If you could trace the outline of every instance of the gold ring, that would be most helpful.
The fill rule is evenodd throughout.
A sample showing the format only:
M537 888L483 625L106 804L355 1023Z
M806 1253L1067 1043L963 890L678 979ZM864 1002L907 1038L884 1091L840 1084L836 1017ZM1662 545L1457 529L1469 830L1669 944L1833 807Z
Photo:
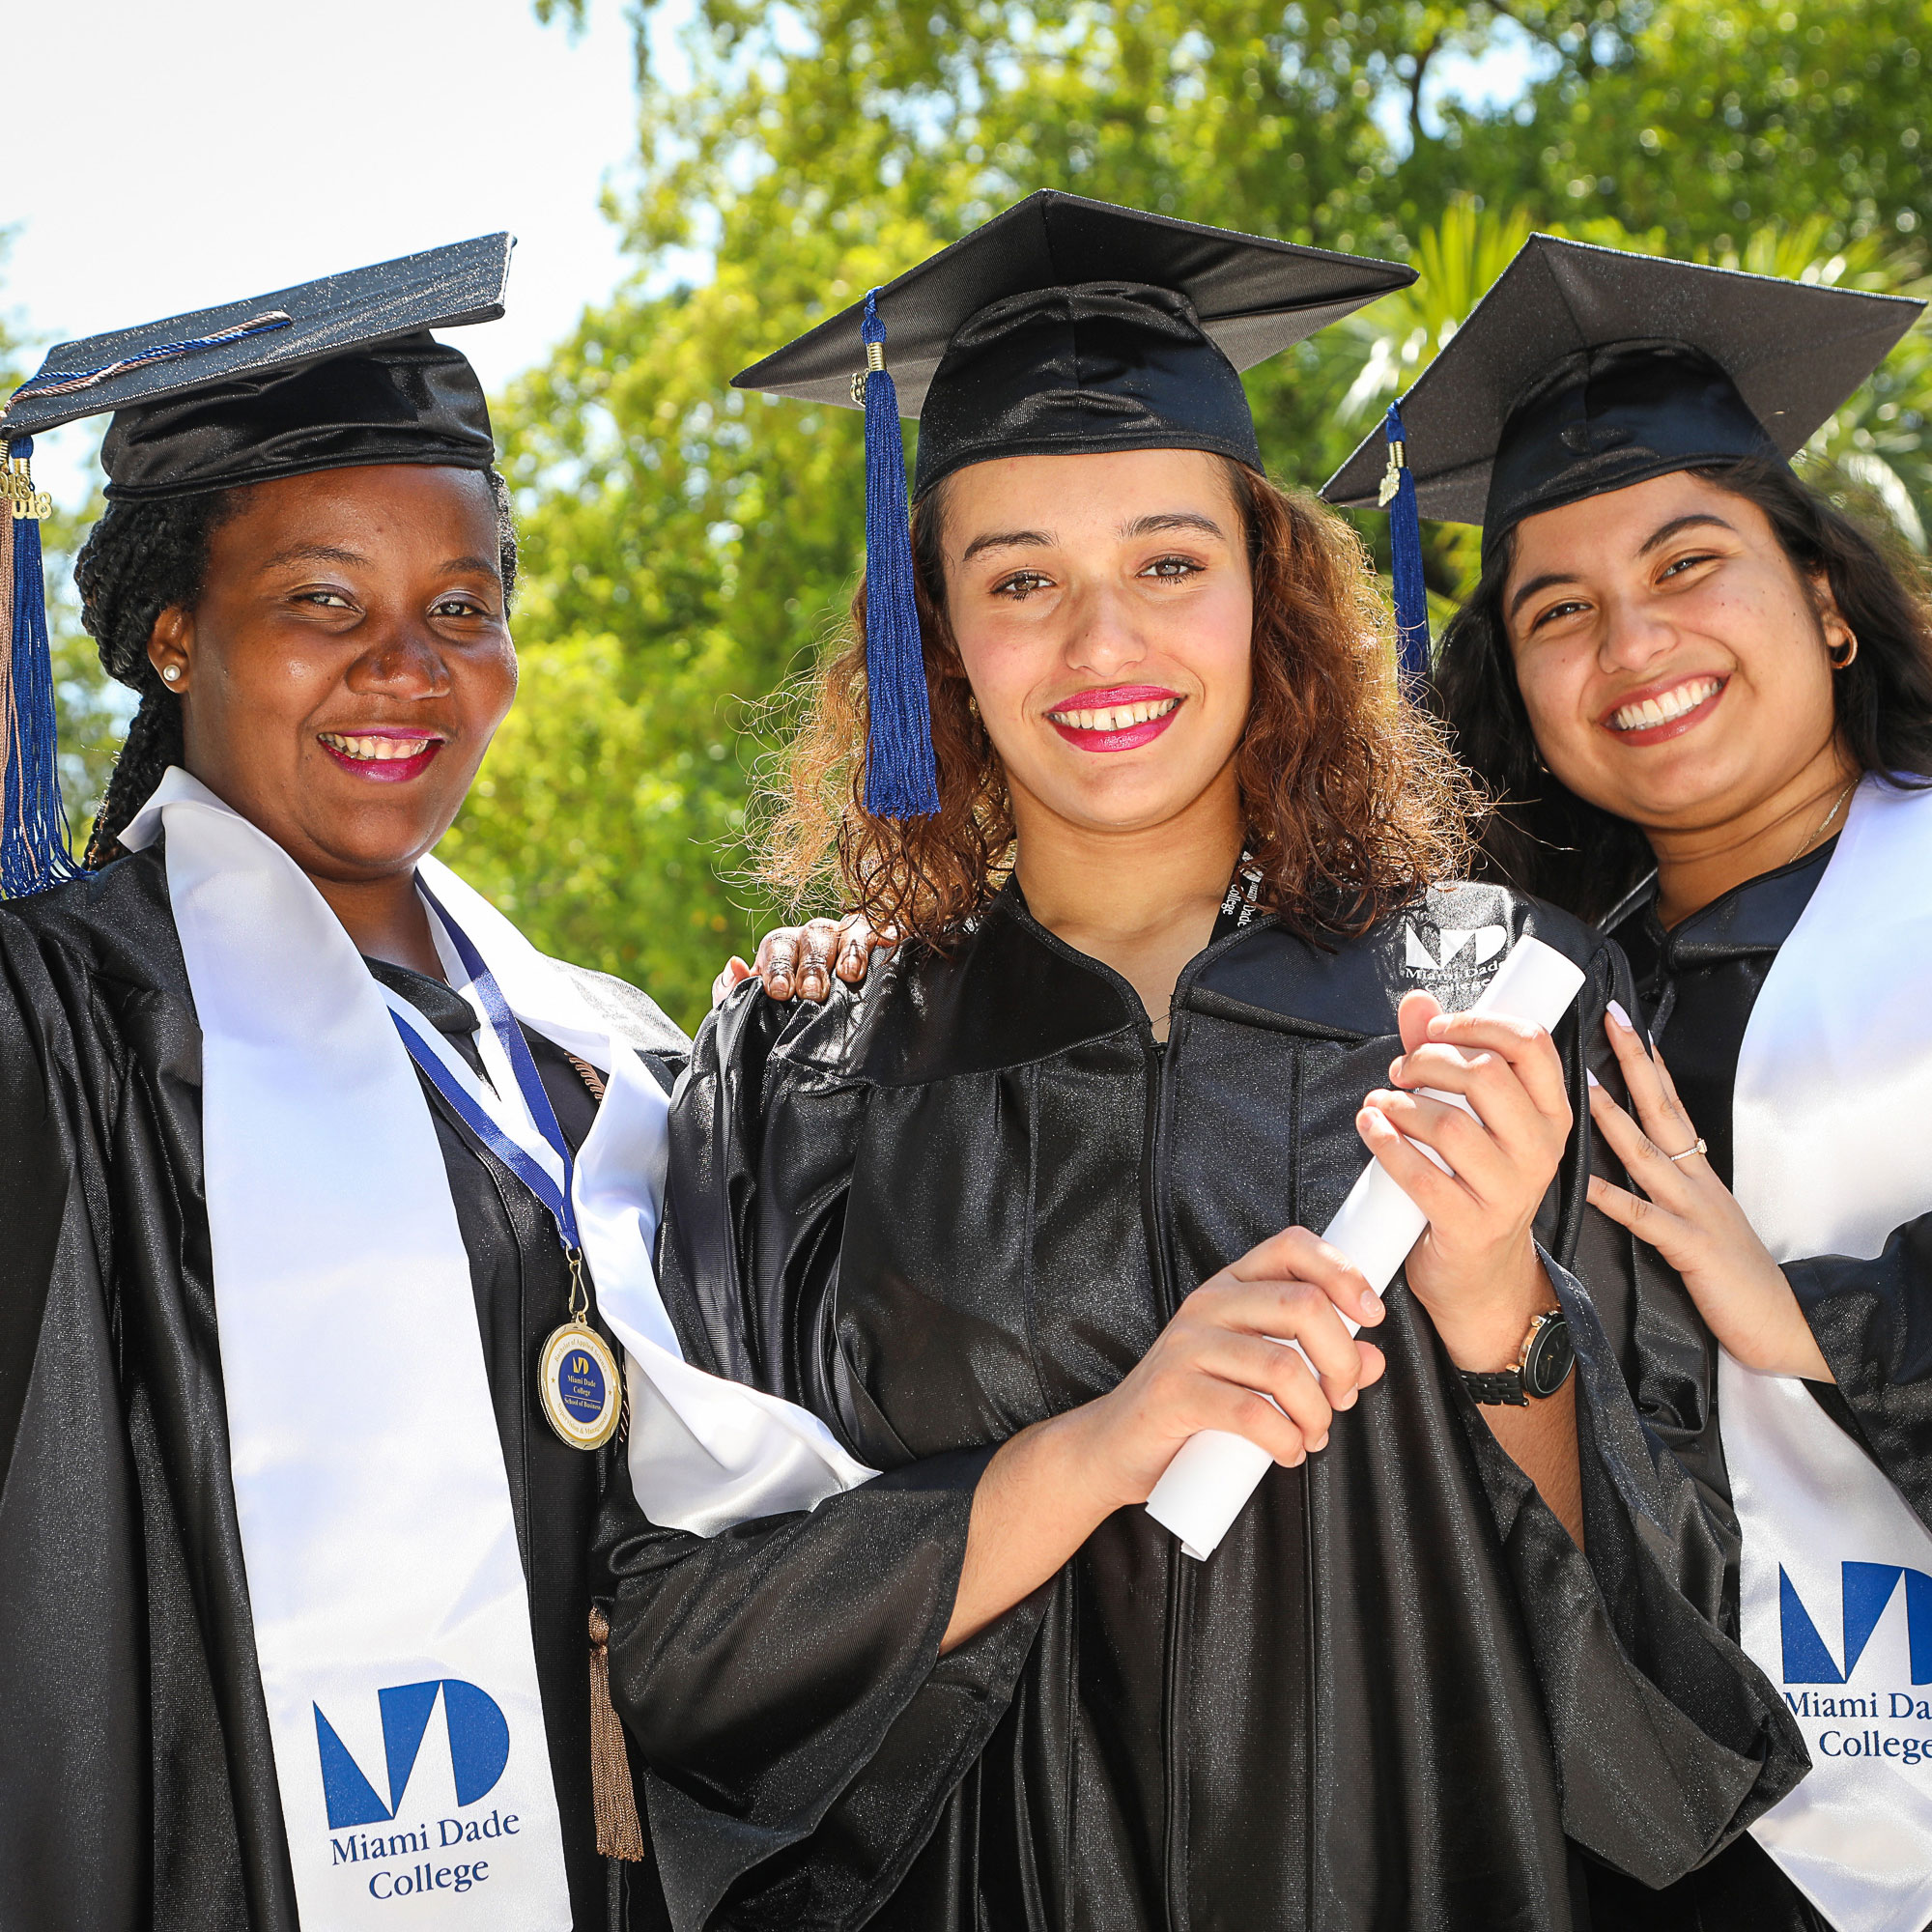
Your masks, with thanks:
M1707 1154L1708 1145L1705 1139L1699 1137L1693 1145L1678 1153L1665 1155L1665 1158L1673 1162L1678 1162L1696 1154Z

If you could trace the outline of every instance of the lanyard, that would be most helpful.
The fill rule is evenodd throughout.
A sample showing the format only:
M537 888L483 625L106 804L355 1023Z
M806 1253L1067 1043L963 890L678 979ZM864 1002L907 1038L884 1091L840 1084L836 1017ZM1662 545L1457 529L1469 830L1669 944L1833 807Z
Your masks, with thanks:
M421 881L417 889L469 979L464 995L479 1008L486 1022L477 1044L495 1085L487 1085L402 995L382 987L400 1036L412 1060L455 1112L466 1129L518 1177L550 1213L572 1269L574 1301L582 1291L582 1246L572 1196L574 1160L526 1042L496 979L474 945Z
M1263 873L1254 866L1252 854L1244 848L1221 906L1209 944L1236 931L1245 929L1257 915L1256 896L1263 882Z

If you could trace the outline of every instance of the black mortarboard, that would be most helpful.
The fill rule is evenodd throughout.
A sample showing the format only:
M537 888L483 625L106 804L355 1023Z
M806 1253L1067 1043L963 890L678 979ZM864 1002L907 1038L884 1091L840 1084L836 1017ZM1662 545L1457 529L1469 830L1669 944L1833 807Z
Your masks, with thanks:
M921 420L913 499L960 468L1003 456L1179 447L1212 451L1261 469L1261 455L1239 372L1313 334L1326 324L1414 279L1414 271L1387 263L1218 229L1043 189L733 379L735 387L867 410L867 652L871 731L866 783L869 810L903 817L938 810L911 570L899 416Z
M486 400L467 358L429 334L430 329L500 318L512 237L498 233L158 323L59 345L0 408L7 458L0 513L11 506L14 537L0 565L0 596L11 644L0 690L0 894L32 892L72 873L56 775L53 706L38 526L52 506L32 485L29 465L34 434L87 415L114 412L101 453L109 498L161 498L331 469L398 463L488 469L495 456Z
M1394 450L1368 437L1323 489L1330 502L1365 508L1398 470L1410 477L1420 515L1483 525L1486 558L1514 526L1532 514L1701 464L1749 456L1789 459L1877 366L1925 306L1916 300L1752 274L1603 248L1540 234L1531 237L1447 345L1399 403Z

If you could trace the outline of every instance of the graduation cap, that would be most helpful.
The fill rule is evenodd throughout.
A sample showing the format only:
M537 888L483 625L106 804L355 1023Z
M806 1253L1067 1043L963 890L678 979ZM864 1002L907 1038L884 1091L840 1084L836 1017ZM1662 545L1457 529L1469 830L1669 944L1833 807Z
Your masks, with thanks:
M405 463L489 469L495 456L486 400L468 359L428 333L432 328L500 319L512 237L500 232L202 311L54 347L38 372L0 405L0 519L11 511L11 544L0 530L0 635L12 645L0 668L0 895L21 895L75 875L58 785L53 695L39 528L52 502L31 483L33 435L81 417L113 412L101 453L109 499L159 499L337 468Z
M921 421L912 500L967 465L1015 455L1181 447L1218 453L1259 469L1263 461L1239 373L1415 276L1397 265L1223 230L1042 189L733 379L733 386L865 411L867 462L867 810L902 818L939 810L909 539L900 416Z
M1393 506L1398 586L1407 564L1420 594L1419 516L1482 525L1485 562L1519 522L1541 511L1707 463L1749 457L1788 460L1873 371L1925 307L1915 299L1822 286L1619 251L1537 234L1528 240L1440 354L1322 489L1324 497L1344 507Z

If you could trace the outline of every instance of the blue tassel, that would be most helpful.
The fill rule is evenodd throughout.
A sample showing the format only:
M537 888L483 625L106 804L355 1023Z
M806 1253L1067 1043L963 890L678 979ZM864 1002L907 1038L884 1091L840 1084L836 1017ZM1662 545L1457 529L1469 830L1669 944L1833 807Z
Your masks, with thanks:
M1431 641L1417 498L1412 471L1406 461L1406 437L1398 407L1392 403L1385 417L1385 436L1390 448L1389 466L1378 499L1389 510L1394 599L1397 626L1399 669L1405 684L1426 680L1431 667Z
M14 515L16 499L26 508L31 486L25 460L31 457L32 440L24 438L7 444L7 456L19 462L17 470L9 466L8 492L0 499L0 514L10 521L13 549L13 607L11 632L11 671L5 715L0 718L0 755L4 755L4 795L0 797L0 896L21 896L81 875L71 855L69 831L59 786L55 703L38 515Z
M867 469L867 667L869 723L865 799L867 811L881 818L905 819L940 810L921 632L915 593L902 437L895 385L883 361L886 329L876 311L876 289L867 296L862 334L868 351L864 394Z

